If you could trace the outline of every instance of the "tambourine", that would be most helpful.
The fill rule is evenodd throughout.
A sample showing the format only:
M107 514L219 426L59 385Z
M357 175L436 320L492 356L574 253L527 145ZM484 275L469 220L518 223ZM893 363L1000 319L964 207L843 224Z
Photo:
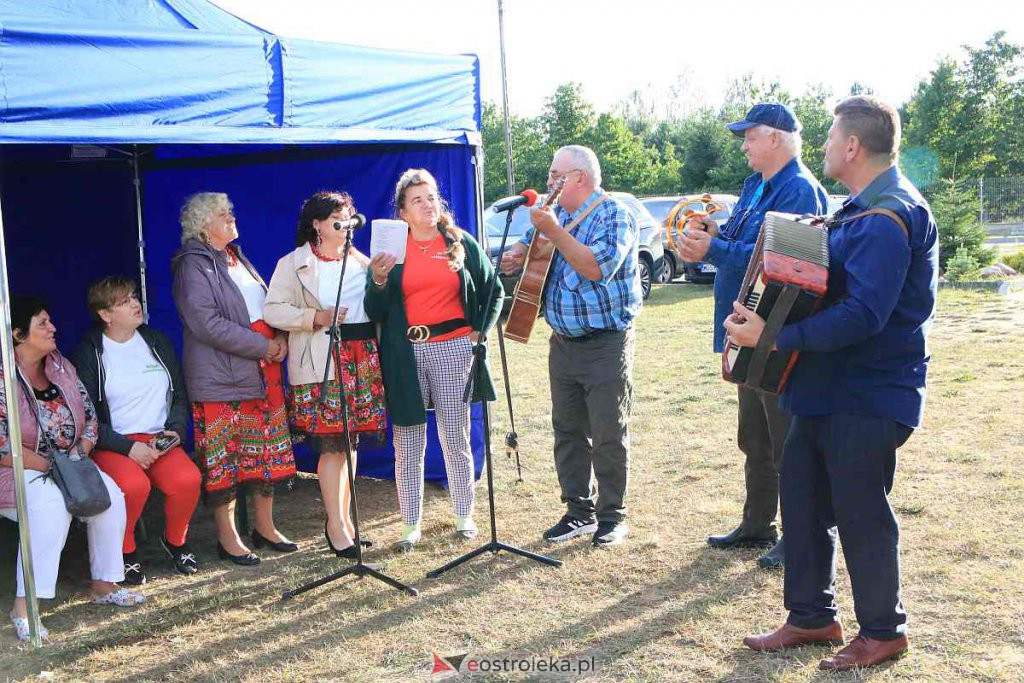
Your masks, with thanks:
M697 198L686 198L677 203L669 213L665 223L666 234L671 248L682 257L682 247L680 239L687 229L699 230L707 232L707 227L700 219L711 215L722 210L722 205L712 200L711 194L705 194ZM694 203L700 204L700 209L688 208Z

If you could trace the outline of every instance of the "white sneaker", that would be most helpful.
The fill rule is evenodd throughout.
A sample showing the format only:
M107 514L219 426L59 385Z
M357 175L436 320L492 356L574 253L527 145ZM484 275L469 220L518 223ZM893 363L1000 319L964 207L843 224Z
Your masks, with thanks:
M478 533L478 528L471 516L461 517L456 516L456 534L462 539L471 540L477 537Z
M400 552L410 552L421 538L421 531L419 525L403 525L401 540L395 544L394 548Z

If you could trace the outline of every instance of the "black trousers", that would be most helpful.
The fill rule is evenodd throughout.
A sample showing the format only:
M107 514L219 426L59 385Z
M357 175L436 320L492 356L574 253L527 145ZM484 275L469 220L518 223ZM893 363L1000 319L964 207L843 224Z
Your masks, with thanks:
M789 623L800 628L821 628L836 619L835 585L838 538L842 543L861 635L885 641L906 633L906 615L900 593L899 526L888 500L893 484L898 450L914 430L891 420L855 415L833 415L821 417L794 417L785 445L781 478L782 521L786 544L784 590Z
M738 390L738 425L737 444L745 456L745 483L746 495L741 526L745 534L752 536L762 536L774 529L779 497L779 469L783 454L783 448L791 419L789 414L779 408L777 396L740 386Z

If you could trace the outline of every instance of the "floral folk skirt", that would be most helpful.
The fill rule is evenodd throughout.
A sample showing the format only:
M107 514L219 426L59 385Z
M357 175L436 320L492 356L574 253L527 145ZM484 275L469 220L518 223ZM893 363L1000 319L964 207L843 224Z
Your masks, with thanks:
M349 431L354 445L358 442L375 445L382 444L386 436L387 425L383 386L377 342L371 339L343 340L340 345L341 361L334 363L335 376L327 380L327 398L321 406L322 382L292 386L290 413L292 431L296 442L306 441L317 453L345 451L342 405L342 381L338 376L338 368L342 369L348 416Z
M240 484L251 485L259 495L273 495L273 484L291 479L296 473L283 387L281 364L260 360L260 366L267 389L265 399L219 402L193 402L193 412L197 458L203 472L204 491L208 503L215 505L229 502ZM271 339L274 331L261 320L252 323L252 329Z

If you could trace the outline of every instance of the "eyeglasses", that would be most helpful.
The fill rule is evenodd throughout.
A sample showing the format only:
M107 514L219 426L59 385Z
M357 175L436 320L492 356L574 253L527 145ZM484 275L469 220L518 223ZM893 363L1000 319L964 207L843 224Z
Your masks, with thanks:
M574 168L563 172L553 170L549 170L548 177L550 181L556 181L561 178L566 176L570 173L580 171L578 172L583 172L583 169L578 168Z
M137 293L133 293L124 299L116 303L113 307L118 307L127 305L133 302L139 302L139 296Z

